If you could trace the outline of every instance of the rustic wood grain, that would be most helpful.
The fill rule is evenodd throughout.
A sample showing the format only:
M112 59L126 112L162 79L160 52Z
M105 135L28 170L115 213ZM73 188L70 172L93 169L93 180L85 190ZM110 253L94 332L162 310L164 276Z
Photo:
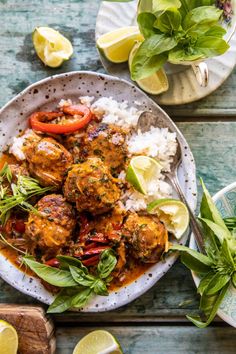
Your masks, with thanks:
M117 337L123 349L125 354L175 354L231 354L235 353L236 342L235 329L228 327L213 327L202 330L192 326L185 326L179 325L175 327L171 326L153 326L148 326L112 327L101 327L108 330ZM91 331L98 328L88 327L79 327L67 328L63 327L57 330L57 354L71 354L75 345L81 337L87 334Z
M0 318L12 324L18 333L19 343L18 354L54 354L56 347L56 341L54 335L54 327L52 322L49 318L45 316L45 312L41 307L37 306L16 305L0 304ZM1 347L0 352L1 354Z

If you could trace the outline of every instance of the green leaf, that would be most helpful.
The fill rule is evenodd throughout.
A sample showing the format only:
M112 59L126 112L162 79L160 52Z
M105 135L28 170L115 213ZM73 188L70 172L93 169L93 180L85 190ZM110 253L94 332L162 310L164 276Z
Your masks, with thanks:
M187 15L186 15L182 23L183 29L188 30L186 29L191 29L193 26L206 24L210 23L215 22L215 24L219 21L222 11L217 8L213 6L203 6L192 9Z
M149 0L139 0L138 5L138 14L144 12L152 12L153 7L152 6L152 0L151 1Z
M199 316L198 317L192 316L186 316L188 319L198 327L200 328L204 328L208 326L212 321L214 318L221 303L224 297L229 285L229 283L222 288L222 289L218 295L211 310L211 312L206 322L202 321L201 320Z
M69 287L77 285L69 271L59 269L42 264L26 256L24 257L23 258L23 263L27 265L30 269L38 275L38 277L50 284L59 287Z
M83 307L88 301L92 295L93 294L93 290L89 288L86 288L78 293L78 294L73 297L72 302L72 307L79 308Z
M212 260L207 257L207 256L200 253L185 246L179 245L175 244L177 245L172 245L169 250L175 250L181 252L181 257L184 256L183 260L186 264L187 267L194 271L201 273L208 273L210 270L210 268L213 264Z
M74 281L80 285L87 287L91 287L95 281L96 279L95 277L91 275L84 272L83 269L81 269L77 267L73 266L69 266L70 272L74 280Z
M224 274L216 273L212 278L204 292L204 294L208 295L209 296L214 295L220 291L227 283L229 283L231 276L227 274Z
M69 270L69 266L73 266L78 267L83 270L87 275L88 273L88 269L84 266L80 260L74 257L68 256L59 255L56 258L59 260L60 264L60 268L62 269Z
M174 47L177 43L175 39L167 36L163 34L161 35L155 34L148 38L141 44L136 53L133 59L131 66L131 76L133 80L138 80L150 76L161 68L167 60L168 56L164 51L167 51Z
M235 289L236 287L236 272L234 272L231 278L232 284L234 287Z
M217 38L221 38L226 34L226 30L222 27L218 25L214 25L216 26L213 26L204 33L204 36L208 36Z
M205 219L208 219L214 222L223 228L228 231L227 227L226 227L224 222L221 216L212 199L202 179L200 179L202 185L203 191L203 195L200 208L201 217Z
M198 287L197 292L201 295L203 294L209 283L215 274L215 272L213 271L208 272L210 273L205 274L203 278L201 280Z
M179 30L181 26L181 22L182 18L180 12L176 9L173 8L166 11L159 16L158 17L155 22L153 26L162 32L165 33L172 35L174 32Z
M232 240L232 238L231 234L227 228L224 228L218 224L217 224L210 220L203 218L199 218L201 222L206 224L214 233L222 244L224 240L225 239Z
M53 302L49 307L47 311L47 313L61 313L71 308L72 306L73 297L78 294L78 292L83 290L83 288L77 287L71 287L73 288L68 288L62 289L56 297Z
M142 33L145 38L147 38L153 35L158 33L159 31L153 27L155 20L156 22L156 16L151 13L145 12L143 12L138 15L137 21L139 25L140 32Z
M99 277L102 279L106 279L111 273L114 269L117 263L117 261L116 257L114 253L111 249L109 249L102 252L99 263L97 267Z
M203 35L204 36L199 37L197 41L196 40L195 48L205 55L205 57L209 57L208 58L224 54L230 47L228 43L223 39L216 37L207 36Z
M236 270L236 264L234 261L233 257L234 254L235 256L235 252L234 251L232 256L232 254L231 251L229 247L229 241L226 239L224 239L220 252L220 258L222 259L221 262L226 264L226 268L229 273L231 273Z
M108 292L106 284L103 280L99 279L97 279L93 285L92 287L95 293L101 296L108 296L109 293Z
M172 49L169 53L168 59L171 63L175 64L179 64L179 62L184 61L194 61L205 57L204 56L202 53L192 51L194 52L192 54L186 53L185 49L182 49L181 46L177 46L176 48Z
M171 8L177 8L177 9L181 7L181 2L178 0L154 0L152 1L153 5L153 12L165 11Z

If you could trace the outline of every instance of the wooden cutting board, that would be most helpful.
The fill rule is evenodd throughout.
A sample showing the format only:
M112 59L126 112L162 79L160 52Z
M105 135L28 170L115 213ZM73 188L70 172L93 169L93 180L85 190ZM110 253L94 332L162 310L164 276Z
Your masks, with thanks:
M19 340L19 345L18 354L54 354L56 349L56 340L54 334L54 326L51 320L46 316L43 308L39 306L20 305L4 304L0 304L0 318L8 322L15 327L18 334Z

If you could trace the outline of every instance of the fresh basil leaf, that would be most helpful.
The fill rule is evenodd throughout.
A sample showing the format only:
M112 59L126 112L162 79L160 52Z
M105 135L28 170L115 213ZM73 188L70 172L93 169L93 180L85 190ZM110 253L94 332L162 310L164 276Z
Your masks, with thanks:
M181 261L186 267L195 272L199 274L204 274L209 273L210 269L211 269L210 266L207 265L201 262L197 257L193 256L186 252L183 252L181 255Z
M200 208L201 217L205 219L208 219L214 222L223 228L228 231L227 227L225 225L224 221L221 216L212 199L202 179L200 179L202 185L203 191L203 195Z
M228 43L223 39L216 37L207 36L203 35L204 36L199 37L197 41L196 40L195 48L196 48L208 58L224 54L230 47Z
M153 27L154 23L156 20L156 16L151 13L145 12L143 12L139 14L137 18L137 23L138 21L140 31L146 39L147 38L159 32L159 31Z
M207 287L203 293L209 296L217 294L226 284L230 282L231 276L228 274L224 274L216 273L209 283Z
M79 308L80 308L84 306L88 301L92 295L93 293L92 289L88 288L86 288L78 293L78 294L73 297L71 305L73 305L70 307Z
M70 272L75 282L83 286L87 287L91 287L95 281L97 279L92 275L88 274L83 271L84 270L77 267L71 266L69 266Z
M228 288L229 284L226 284L222 289L218 295L215 302L214 301L214 306L212 307L211 312L206 322L201 321L200 317L190 316L186 316L188 319L198 327L200 328L204 328L208 326L212 321L214 318L221 303L223 299Z
M198 60L202 58L204 58L204 56L203 54L198 52L194 52L191 54L187 54L185 50L177 46L177 47L173 49L169 52L168 61L174 64L179 64L180 62L187 61L193 61Z
M93 287L93 291L98 295L103 296L108 296L109 293L108 292L106 284L103 280L99 279L97 279L94 283L92 289Z
M201 295L203 294L209 283L215 274L215 272L213 271L211 271L203 276L201 280L197 289L197 292Z
M141 55L144 57L152 57L152 56L160 54L166 51L170 50L177 45L177 42L175 38L167 36L168 35L162 34L155 34L145 40L138 49L134 58L139 56Z
M59 260L60 264L60 268L62 269L69 270L69 266L73 266L78 267L84 271L84 273L88 274L89 273L87 268L84 266L80 260L74 257L68 256L59 255L59 256L55 257Z
M199 218L201 222L206 224L214 233L222 244L225 238L231 240L232 238L231 234L227 228L226 229L219 225L208 219L203 218Z
M235 253L234 251L232 256L232 254L229 247L229 243L227 239L224 239L220 252L219 256L221 263L221 264L225 264L225 269L226 267L227 271L232 273L233 272L236 270L236 264L234 261L233 256Z
M204 33L204 36L206 36L221 38L226 34L226 30L222 27L218 25L214 25L216 26L213 26Z
M104 279L108 277L114 269L117 263L117 260L115 255L113 251L108 249L109 250L105 250L101 255L99 263L97 267L98 274L101 279Z
M153 8L152 4L152 0L139 0L138 7L138 14L144 12L152 12Z
M161 31L161 32L166 33L170 35L172 35L174 32L179 30L181 26L182 17L180 13L177 9L173 8L172 8L159 15L157 18L154 24L154 27Z
M131 76L132 80L139 80L144 78L150 76L159 70L166 62L168 58L168 54L167 53L163 53L159 55L156 55L150 58L143 55L142 54L134 57L134 59L131 65Z
M181 7L181 2L178 0L152 0L153 13L154 12L165 11L171 8L177 8L177 9Z
M190 29L194 26L197 25L201 25L214 22L217 23L219 20L222 13L222 11L217 8L213 6L202 6L193 9L189 12L187 14L184 19L182 23L183 29L188 30L186 29Z
M218 294L215 294L210 296L206 294L205 295L205 291L201 296L199 308L205 315L207 318L210 314L212 309L213 308L218 296Z
M199 267L204 267L202 268L207 270L207 268L211 267L213 264L212 260L207 257L207 256L189 248L188 247L176 244L173 244L169 249L169 250L173 250L180 251L180 252L188 254L191 258L192 256L193 266L198 263ZM192 269L191 267L190 269Z
M31 258L25 257L23 257L23 261L32 271L38 275L38 277L42 279L48 283L55 286L62 287L69 287L77 285L69 271L59 269L42 264L36 261Z
M233 285L235 289L236 287L236 272L234 272L231 278L232 285Z
M62 289L56 297L53 302L49 307L47 311L47 313L61 313L71 308L72 306L72 301L74 296L78 294L79 291L83 290L83 288L77 287L71 287L73 288L68 288Z

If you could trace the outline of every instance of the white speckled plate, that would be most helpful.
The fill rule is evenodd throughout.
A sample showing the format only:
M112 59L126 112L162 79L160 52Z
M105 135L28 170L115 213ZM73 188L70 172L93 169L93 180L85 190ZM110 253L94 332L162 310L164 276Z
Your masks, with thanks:
M78 101L79 96L90 95L96 98L103 96L112 96L118 101L128 100L129 105L136 106L140 111L140 107L135 104L139 102L143 110L150 110L159 115L171 130L176 132L182 148L183 162L178 171L181 185L183 190L192 209L195 209L197 200L196 189L195 162L189 147L186 141L178 129L165 112L140 90L130 83L111 76L103 75L91 72L73 72L47 78L30 86L22 92L1 109L0 114L0 149L2 150L21 129L25 129L27 125L27 118L33 112L39 110L49 110L55 108L61 98ZM166 273L176 260L176 255L171 255L163 262L153 265L149 270L133 283L128 286L122 288L116 292L111 292L108 297L94 297L83 311L93 312L110 310L126 304L135 299L145 292L150 288ZM47 304L51 303L53 299L52 294L45 290L38 279L24 274L14 266L0 253L0 276L7 282L17 289ZM185 243L188 235L186 233L181 240L181 243Z
M219 211L224 218L234 216L236 215L236 181L228 186L221 190L212 197ZM220 317L226 322L232 326L236 328L236 289L231 285L228 290L223 300L217 313L219 317ZM191 234L190 243L190 248L197 250L197 246L193 234ZM196 286L198 286L200 282L200 279L193 271L192 274Z
M169 82L169 90L161 95L155 96L151 96L158 104L165 105L175 105L189 103L200 99L208 95L217 89L228 77L236 64L236 36L234 32L236 24L236 0L232 0L234 10L234 14L231 26L228 29L226 40L230 38L230 49L223 55L210 59L206 60L209 70L209 82L207 87L201 87L197 82L192 69L188 66L167 64L165 67ZM136 10L138 0L126 3L112 2L103 1L100 7L97 18L96 27L96 38L112 30L125 26L136 25ZM104 67L108 73L130 81L131 81L128 68L127 63L121 64L114 64L108 61L100 54L100 58Z

